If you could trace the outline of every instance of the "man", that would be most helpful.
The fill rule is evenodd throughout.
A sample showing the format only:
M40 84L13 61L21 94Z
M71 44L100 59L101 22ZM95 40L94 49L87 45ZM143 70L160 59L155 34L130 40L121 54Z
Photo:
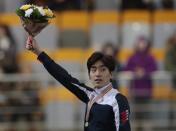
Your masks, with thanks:
M87 66L90 80L94 86L94 88L87 87L87 86L81 83L75 78L68 74L68 72L59 65L54 62L47 54L41 51L37 46L36 41L32 37L28 37L26 44L26 48L31 51L38 56L38 59L44 66L51 75L62 84L82 101L87 105L85 118L84 131L131 131L130 127L129 116L130 113L128 101L127 101L126 97L121 94L116 90L112 88L112 85L110 81L112 77L112 73L115 67L115 63L112 57L104 55L100 52L96 52L91 55L87 62Z

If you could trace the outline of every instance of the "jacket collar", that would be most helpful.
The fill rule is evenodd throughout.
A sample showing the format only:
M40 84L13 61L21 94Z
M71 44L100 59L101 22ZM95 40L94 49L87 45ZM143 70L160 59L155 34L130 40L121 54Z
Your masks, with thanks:
M106 85L100 88L95 88L95 92L98 94L99 94L109 86L112 86L111 82Z

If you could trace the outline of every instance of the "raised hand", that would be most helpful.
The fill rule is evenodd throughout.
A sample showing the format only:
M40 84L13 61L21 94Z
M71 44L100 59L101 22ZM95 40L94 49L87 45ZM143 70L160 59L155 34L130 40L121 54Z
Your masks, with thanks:
M37 55L39 55L41 52L38 47L36 40L31 36L28 36L25 47L26 49L36 54Z

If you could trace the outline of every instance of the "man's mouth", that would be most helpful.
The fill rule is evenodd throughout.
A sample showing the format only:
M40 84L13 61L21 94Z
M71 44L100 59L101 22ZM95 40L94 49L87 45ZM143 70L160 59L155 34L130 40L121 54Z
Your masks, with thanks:
M102 81L102 79L95 79L95 82L98 83Z

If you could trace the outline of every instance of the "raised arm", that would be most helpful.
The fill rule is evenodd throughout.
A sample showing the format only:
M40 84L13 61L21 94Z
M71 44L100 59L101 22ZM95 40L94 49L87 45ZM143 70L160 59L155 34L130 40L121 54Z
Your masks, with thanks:
M80 83L77 79L73 77L63 68L59 65L54 62L48 55L40 50L36 42L32 37L28 37L26 44L26 49L30 50L32 52L38 56L38 60L42 63L48 72L57 80L70 91L75 95L81 100L86 103L89 101L89 95L93 90L93 89L88 87L82 83Z

